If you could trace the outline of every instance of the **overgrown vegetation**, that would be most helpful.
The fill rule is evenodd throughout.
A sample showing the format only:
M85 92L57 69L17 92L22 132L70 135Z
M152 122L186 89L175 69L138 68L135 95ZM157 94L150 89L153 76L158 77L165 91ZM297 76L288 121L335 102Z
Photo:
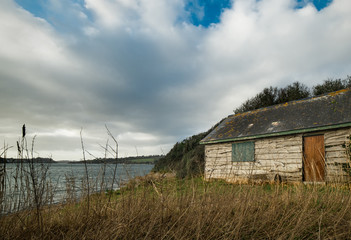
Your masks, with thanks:
M347 140L346 143L344 147L345 147L345 151L348 158L348 159L347 163L342 163L342 167L343 171L345 171L350 177L351 175L351 134L348 138L348 142Z
M107 164L101 164L101 168L98 175L91 177L88 170L85 159L85 151L83 143L83 138L81 138L82 143L83 157L85 165L84 179L79 179L73 174L60 177L65 177L66 191L60 199L54 198L57 193L56 189L59 183L59 179L55 178L51 178L49 169L52 162L42 158L34 158L34 151L35 135L32 139L30 144L27 143L26 128L23 124L22 131L22 136L17 143L17 154L16 161L9 162L6 156L8 151L11 147L5 144L0 151L0 157L4 160L0 162L0 217L18 212L24 212L28 215L23 215L24 218L19 219L20 222L24 222L33 215L36 219L38 227L42 230L43 222L43 212L46 207L59 202L75 202L82 198L87 199L87 208L86 212L89 212L89 206L90 193L95 192L113 189L117 179L116 172L117 164L109 164L109 167L113 166L114 170L112 180L106 177L107 168ZM117 155L117 150L113 148L107 143L105 149L105 156L111 153ZM107 128L110 137L115 140ZM23 216L19 214L17 217Z
M135 156L119 158L96 158L92 160L86 160L86 163L89 164L99 164L103 163L114 164L136 164L141 163L148 164L152 164L157 160L163 156L160 155L152 155L148 156ZM77 164L84 163L84 161L67 161L70 163Z
M314 86L312 90L302 83L296 82L283 88L271 87L265 89L254 97L248 100L235 110L234 111L235 113L239 113L290 101L297 100L338 90L351 87L351 76L347 76L347 78L343 80L339 79L330 79L326 80L321 84ZM195 176L203 174L204 168L204 146L199 144L202 139L213 130L213 126L209 131L195 135L175 144L174 146L166 156L156 161L154 171L171 171L176 172L177 176L182 178Z
M0 239L217 239L349 239L351 235L351 202L350 185L304 185L264 184L260 185L248 184L230 184L223 181L206 182L200 177L193 177L203 174L204 164L204 146L199 143L213 128L206 132L192 136L175 145L171 151L163 158L159 159L155 165L154 171L175 171L178 178L147 177L132 181L126 187L113 192L116 175L116 165L111 183L105 182L106 165L102 164L101 180L96 176L89 176L86 168L86 181L82 183L81 190L82 194L78 197L74 190L76 184L74 176L66 176L66 199L59 204L53 205L54 187L48 174L49 165L34 161L33 152L35 138L27 145L26 129L23 125L21 138L17 143L18 155L14 177L7 174L7 161L2 161L0 165ZM271 88L265 89L254 102L260 100L266 104L293 100L299 96L304 97L311 91L298 82L283 89ZM313 88L313 95L336 90L351 86L351 76L344 80L328 80ZM116 147L111 147L108 142L104 148L106 160L108 154L113 155L116 163L118 158L118 143L106 126L109 135ZM6 160L6 152L10 147L5 145L0 151L0 157ZM346 151L351 161L351 144L347 144ZM86 164L83 138L81 138L84 161ZM100 185L100 191L96 191L96 185ZM8 186L10 177L13 184ZM95 181L95 186L89 184Z
M177 177L183 178L187 176L195 176L202 175L204 170L204 146L198 143L213 129L209 130L209 131L195 135L186 139L181 142L177 142L174 146L169 152L166 156L158 160L155 164L154 171L172 171L176 173Z
M244 102L241 106L234 110L235 114L270 106L277 104L295 100L306 98L310 96L310 92L306 85L296 82L284 88L271 87L263 89L263 91L259 93L254 97Z
M331 79L325 80L323 84L319 84L315 86L312 88L313 96L317 96L326 93L336 91L347 88L351 88L351 76L347 76L347 78L345 79Z
M235 114L253 110L278 104L301 99L313 96L316 96L335 91L351 87L351 76L347 76L347 79L329 79L325 80L322 84L318 84L310 89L305 85L301 83L296 82L283 88L271 87L264 89L254 97L247 100L239 107L234 110Z
M351 235L350 225L351 221L351 194L348 186L263 185L233 185L220 181L206 182L199 178L194 178L186 180L172 179L153 179L147 178L138 186L131 184L127 187L111 194L98 194L91 197L89 211L86 215L86 200L78 203L54 206L43 210L43 224L41 230L33 216L27 212L20 212L0 218L0 236L4 239L349 239Z
M23 124L22 131L22 136L18 142L17 140L17 153L18 155L16 165L12 165L12 174L8 174L9 168L6 161L3 161L0 167L0 216L5 213L24 210L25 209L34 209L36 221L40 228L42 225L42 212L41 210L43 206L53 203L53 187L49 177L49 165L45 162L36 162L34 156L34 148L35 136L31 142L29 149L26 136L26 128ZM1 152L0 156L6 159L6 153L9 148L6 144Z
M23 199L32 204L7 214L0 214L0 239L349 239L351 235L351 202L350 185L308 185L298 184L294 185L276 184L230 184L223 181L204 181L202 177L184 179L176 178L163 178L161 174L135 179L119 190L113 192L113 180L110 190L97 192L91 195L83 194L79 200L72 191L74 184L74 176L67 176L67 201L54 205L47 199L52 199L50 180L47 176L47 165L26 161L18 164L17 186L19 199L18 204L23 204ZM165 171L171 159L181 159L172 166L182 177L201 173L199 158L204 152L199 142L208 132L193 136L176 145L173 151L167 154L168 160L163 162ZM30 151L27 147L25 127L23 127L23 135L17 145L20 159L32 159L34 140ZM3 203L4 194L7 190L6 181L6 160L0 167L0 210L9 206ZM117 158L118 143L107 129L116 146L112 148L106 142L105 156L109 150ZM6 158L6 152L9 147L5 145L0 151L0 156ZM346 147L351 162L351 148L349 143ZM90 191L89 182L91 177L87 175L86 185ZM93 176L92 182L97 182L97 176ZM107 186L102 177L100 184ZM17 198L13 198L14 203L17 204Z

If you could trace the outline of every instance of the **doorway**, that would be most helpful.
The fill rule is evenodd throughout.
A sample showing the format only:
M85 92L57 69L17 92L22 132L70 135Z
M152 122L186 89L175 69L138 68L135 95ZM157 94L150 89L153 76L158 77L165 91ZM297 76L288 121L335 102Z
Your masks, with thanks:
M315 136L305 136L303 139L303 180L309 182L320 182L325 181L325 154L324 139L324 135L319 135Z

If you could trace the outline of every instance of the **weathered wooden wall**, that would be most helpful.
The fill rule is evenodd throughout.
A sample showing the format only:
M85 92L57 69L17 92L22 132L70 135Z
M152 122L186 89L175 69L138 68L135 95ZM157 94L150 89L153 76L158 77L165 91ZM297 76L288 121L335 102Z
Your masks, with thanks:
M351 133L351 128L347 129L342 129L335 131L329 131L324 134L325 142L325 147L326 169L326 181L333 182L340 182L351 181L350 177L343 169L343 164L350 164L350 159L348 159L345 146L351 142L349 138Z
M205 176L207 179L214 178L221 178L230 181L252 179L273 180L277 173L285 180L290 181L302 181L303 134L292 135L279 137L260 139L255 140L255 162L232 162L232 143L210 144L205 146L205 156L206 160L205 169ZM323 131L325 142L326 168L326 181L344 181L348 178L348 174L342 170L342 164L347 162L346 152L344 147L351 133L351 128L324 132Z

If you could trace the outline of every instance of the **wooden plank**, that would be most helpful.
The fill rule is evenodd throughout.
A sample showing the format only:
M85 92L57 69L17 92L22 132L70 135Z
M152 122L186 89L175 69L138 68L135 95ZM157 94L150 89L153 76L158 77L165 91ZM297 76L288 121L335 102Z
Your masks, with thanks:
M325 139L332 139L345 136L346 137L350 136L351 132L351 128L347 128L349 129L342 129L335 131L330 131L325 133Z
M225 166L226 167L230 165L227 163L214 163L212 164L206 164L205 167L208 168L219 168Z
M207 160L207 163L225 163L229 164L231 162L231 158L227 157L229 158L211 158Z
M338 145L334 145L326 146L325 149L326 152L345 152L346 148L345 150L345 146L344 148L343 145L339 144Z
M283 151L278 150L276 151L257 151L256 150L255 155L259 157L259 156L270 155L272 156L277 155L286 155L284 156L295 155L293 156L299 155L301 156L302 155L302 151L297 151L281 150Z
M342 136L338 136L330 137L325 139L325 143L326 145L339 144L344 144L348 139L346 135L340 135Z
M226 154L232 154L230 152L222 153L224 152L221 153L213 151L209 151L211 152L206 152L205 155L208 156L215 157L222 156Z
M290 138L279 137L275 138L269 138L256 140L257 143L263 143L261 142L270 143L278 143L287 142L300 141L300 142L302 141L301 138L302 135L298 136Z
M205 158L207 159L207 162L226 162L231 161L231 156L226 156L218 157L212 156L214 157L209 157Z
M259 166L259 168L272 169L283 169L287 168L285 169L296 168L302 168L302 163L294 163L290 164L281 164L263 165Z
M346 158L347 156L345 150L344 152L338 151L340 152L326 152L326 157L327 159L332 158Z
M206 151L205 154L212 155L220 155L230 153L231 155L231 149L226 149L228 150L220 150L216 151L214 150Z
M216 155L212 154L210 155L206 155L206 159L211 160L209 159L218 160L226 159L230 160L232 159L231 154L221 155Z
M302 168L302 166L300 167L279 167L273 168L269 171L271 172L284 173L292 173L301 172Z
M220 161L222 162L216 161L218 162L208 162L207 161L206 166L219 165L228 165L231 163L224 161Z
M287 153L285 154L294 153L302 153L302 146L291 146L293 147L279 148L267 148L255 149L255 153L258 154L264 154L271 153L269 154L276 153Z
M226 150L230 150L231 148L231 146L221 146L223 147L210 148L206 148L205 152L206 151L217 151Z
M207 155L205 156L216 157L221 157L229 154L230 156L231 154L231 152L228 152L220 154L221 153L215 152L210 152L205 154Z
M259 143L263 142L270 143L276 143L285 142L290 141L288 142L295 141L301 141L301 136L303 135L299 135L292 137L288 136L284 137L278 137L272 138L260 139L255 142Z
M337 177L342 176L351 177L348 175L349 174L344 171L341 172L341 171L337 172L328 172L327 176L330 177Z
M262 160L273 160L271 161L278 160L276 161L281 160L288 159L293 161L296 160L302 159L302 157L301 153L293 153L289 154L260 154L255 156L257 161Z
M205 155L207 156L211 156L215 157L222 156L228 154L232 155L231 154L231 151L224 152L212 151L208 151L210 152L206 152Z
M207 162L208 161L222 161L228 159L226 160L231 160L231 155L224 155L220 156L214 155L206 155Z
M251 175L260 174L268 174L272 175L276 174L285 175L292 175L296 174L300 175L302 171L302 169L300 168L288 168L290 169L285 168L269 169L246 169L226 168L220 168L222 169L217 168L212 171L224 175L232 174L241 175L248 175L253 174ZM210 169L206 170L208 171L212 170Z
M213 154L220 155L227 154L231 154L231 149L225 149L227 150L222 149L224 150L212 151L208 151L207 154Z
M302 161L298 162L282 162L264 161L266 162L261 161L255 165L257 166L266 168L271 167L269 168L284 167L302 167Z
M261 170L265 170L263 169L251 168L247 166L239 167L231 166L233 167L223 166L215 166L217 167L211 169L214 169L216 171L228 172L237 171L248 171ZM208 168L206 169L210 169L212 168Z
M342 164L351 164L348 162L344 162L340 163L338 163L334 164L336 163L329 164L331 163L327 163L326 165L328 169L328 171L331 169L335 169L340 168L340 169L342 168Z
M206 146L209 148L214 148L227 147L231 145L231 143L221 143L217 144L205 145Z
M338 163L336 164L346 163L348 162L347 158L335 158L331 159L327 158L326 162L327 164L331 164Z
M324 136L322 135L318 135L316 136L310 136L304 137L304 175L305 181L324 181L325 177L325 163L324 158L325 160L324 153L325 155L324 144Z
M302 142L300 141L287 141L289 142L273 143L262 143L258 144L256 143L255 147L256 149L269 148L283 148L293 146L302 146Z
M229 160L222 159L224 160L222 160L218 161L220 160L214 161L207 161L206 164L212 164L210 165L217 164L224 164L228 165L231 164L231 160L227 159Z
M234 174L242 176L246 176L262 174L267 174L267 171L258 169L252 170L233 169L229 169L225 171L222 171L222 173L230 174Z
M334 131L336 130L332 131L329 131L325 133L325 138L328 138L336 136L349 135L351 134L351 128L347 128L349 129L341 129Z

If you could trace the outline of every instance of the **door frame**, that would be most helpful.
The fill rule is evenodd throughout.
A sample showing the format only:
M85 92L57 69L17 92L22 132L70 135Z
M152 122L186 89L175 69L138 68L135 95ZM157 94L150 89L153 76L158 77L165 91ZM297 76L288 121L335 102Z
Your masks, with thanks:
M325 148L325 142L324 133L312 133L308 134L304 134L302 137L302 181L305 182L325 182L326 180L326 175L327 171L325 157L326 153ZM323 150L324 166L323 164L324 170L323 175L321 181L311 180L306 181L305 166L305 138L310 137L314 137L316 136L323 136Z

